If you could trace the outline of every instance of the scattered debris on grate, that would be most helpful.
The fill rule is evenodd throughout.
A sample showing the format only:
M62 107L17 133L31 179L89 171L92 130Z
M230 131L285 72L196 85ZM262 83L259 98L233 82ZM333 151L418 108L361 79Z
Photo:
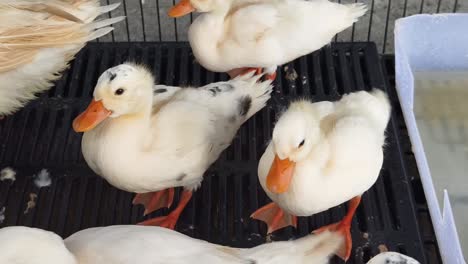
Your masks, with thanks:
M388 252L388 249L386 245L382 244L378 246L379 251L380 253L384 252Z
M37 194L33 193L30 193L29 195L29 199L30 199L27 203L26 208L23 213L26 214L32 209L33 209L37 206L36 205Z
M0 181L3 181L8 180L14 182L16 179L15 174L16 176L16 172L12 169L13 168L7 167L0 171Z
M38 174L34 176L34 182L37 187L40 188L46 187L51 185L52 181L50 177L50 174L48 170L46 169L42 169Z
M284 68L285 76L286 80L291 81L295 81L298 77L298 75L295 69L291 67L291 69L289 66L285 66Z

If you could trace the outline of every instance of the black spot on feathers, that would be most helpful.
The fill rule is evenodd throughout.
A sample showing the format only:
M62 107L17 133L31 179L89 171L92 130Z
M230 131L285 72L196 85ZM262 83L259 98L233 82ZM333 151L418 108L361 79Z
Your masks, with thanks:
M163 88L159 89L154 90L154 94L164 93L167 92L167 89Z
M216 86L209 88L210 93L211 91L212 96L216 96L220 91L221 93L221 89L217 86Z
M108 72L110 82L114 80L116 78L117 74L112 72Z
M217 86L215 86L208 88L208 91L210 91L212 96L216 96L219 93L224 92L228 92L234 89L234 86L228 83L224 83Z
M242 116L245 116L251 108L252 100L250 96L245 96L241 98L238 101L239 114Z

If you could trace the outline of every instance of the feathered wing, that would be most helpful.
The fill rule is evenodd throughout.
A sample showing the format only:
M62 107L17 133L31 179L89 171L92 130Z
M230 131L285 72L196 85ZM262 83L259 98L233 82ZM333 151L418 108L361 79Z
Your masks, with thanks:
M279 21L278 12L274 5L267 3L246 3L246 4L238 6L230 11L230 12L227 16L226 23L233 39L243 47L248 47L248 45L252 45L262 40L268 32L274 28Z
M68 63L81 48L89 41L100 37L112 31L111 24L121 21L124 17L111 18L93 22L95 18L118 7L118 4L100 7L96 0L71 0L67 1L47 0L0 0L0 115L11 113L35 96L35 94L51 87L51 82L59 77L59 73L66 68Z
M4 1L0 2L0 55L0 72L6 72L33 61L35 55L43 48L56 48L72 44L83 46L88 41L98 38L108 33L114 28L108 26L124 19L121 17L111 18L96 22L91 22L103 11L111 11L119 5L111 5L112 9L104 7L95 6L93 12L89 12L85 15L79 5L91 4L95 1L90 1L76 0L72 3L68 3L60 1L48 0L50 1ZM89 6L86 11L91 11Z
M271 81L257 82L260 77L247 74L226 82L213 83L199 88L184 88L177 92L167 104L163 105L153 117L151 130L154 134L150 138L155 139L149 144L153 150L171 150L171 156L175 156L180 160L187 159L194 163L198 158L203 165L198 168L204 168L216 160L221 152L229 146L240 126L254 114L263 108L270 97L272 89ZM166 93L170 94L170 87L161 87L161 89L167 89Z

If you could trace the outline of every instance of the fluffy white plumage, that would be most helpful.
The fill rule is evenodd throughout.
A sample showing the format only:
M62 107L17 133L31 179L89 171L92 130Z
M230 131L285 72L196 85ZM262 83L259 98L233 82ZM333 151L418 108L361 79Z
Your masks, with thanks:
M101 227L86 229L78 232L63 240L53 232L27 227L7 227L0 230L0 263L21 264L98 264L106 263L119 264L147 263L158 264L187 264L195 262L209 264L281 264L285 263L298 264L326 264L342 242L341 238L335 233L326 232L318 235L311 235L293 241L275 242L262 245L249 249L239 249L208 243L165 228L133 225Z
M420 264L418 261L412 258L402 254L395 252L383 252L377 255L367 262L367 264Z
M37 93L42 92L50 88L53 81L60 77L60 72L67 67L68 63L83 46L89 41L109 33L113 28L108 25L121 21L125 17L120 17L93 22L98 16L117 8L119 4L100 7L98 1L92 0L0 0L0 116L12 113L29 101L34 98Z
M111 226L102 228L92 228L77 233L64 240L70 251L74 253L80 264L87 264L110 263L117 264L144 263L164 264L168 263L175 264L201 263L212 264L249 264L253 263L260 264L282 264L286 263L297 264L325 264L342 242L337 234L328 232L318 235L312 235L293 241L275 242L262 245L249 249L239 249L222 246L189 237L171 230L159 227L137 226Z
M172 187L183 186L190 191L196 189L201 182L205 171L230 144L240 126L254 114L263 108L270 97L272 87L271 81L257 82L261 76L245 75L226 82L213 83L199 88L185 88L160 86L153 87L153 77L149 71L140 66L129 64L124 64L110 69L101 75L94 92L95 101L102 101L105 108L112 111L112 115L95 128L84 133L82 144L82 150L86 161L93 170L118 188L133 192L142 193L156 191ZM122 87L125 91L122 95L116 96L115 91Z
M308 101L299 101L291 104L288 110L282 114L274 128L272 140L261 158L258 169L259 181L269 197L283 209L293 215L302 216L308 216L331 208L362 194L372 186L378 177L383 161L383 147L385 140L385 129L390 117L390 104L386 95L382 91L375 89L370 93L363 91L344 95L340 101L312 103ZM266 185L266 179L276 153L280 159L288 158L296 164L290 185L287 191L279 194L271 192Z
M189 30L189 40L195 56L200 64L211 71L224 72L237 68L250 67L267 68L268 73L274 71L277 66L319 49L330 42L337 33L349 27L355 22L366 12L365 4L353 4L345 5L322 0L309 1L297 0L258 1L254 0L190 0L191 5L197 10L203 13L194 21Z
M0 229L0 263L17 264L77 264L75 257L69 252L65 246L61 237L51 232L39 229L19 226L15 226L13 227L7 227Z

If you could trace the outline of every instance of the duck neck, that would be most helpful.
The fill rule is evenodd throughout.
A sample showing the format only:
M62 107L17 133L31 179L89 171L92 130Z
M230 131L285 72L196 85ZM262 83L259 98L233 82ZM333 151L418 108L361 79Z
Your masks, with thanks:
M106 134L108 139L112 142L119 142L120 148L125 149L125 153L129 155L134 155L143 150L147 141L147 138L150 137L151 105L147 106L143 106L141 111L135 113L129 114L112 119L106 127Z
M195 56L199 63L209 70L216 71L221 71L218 68L220 63L219 44L222 43L224 36L226 14L227 15L230 8L226 7L221 9L200 15L193 23L189 29L188 38Z

